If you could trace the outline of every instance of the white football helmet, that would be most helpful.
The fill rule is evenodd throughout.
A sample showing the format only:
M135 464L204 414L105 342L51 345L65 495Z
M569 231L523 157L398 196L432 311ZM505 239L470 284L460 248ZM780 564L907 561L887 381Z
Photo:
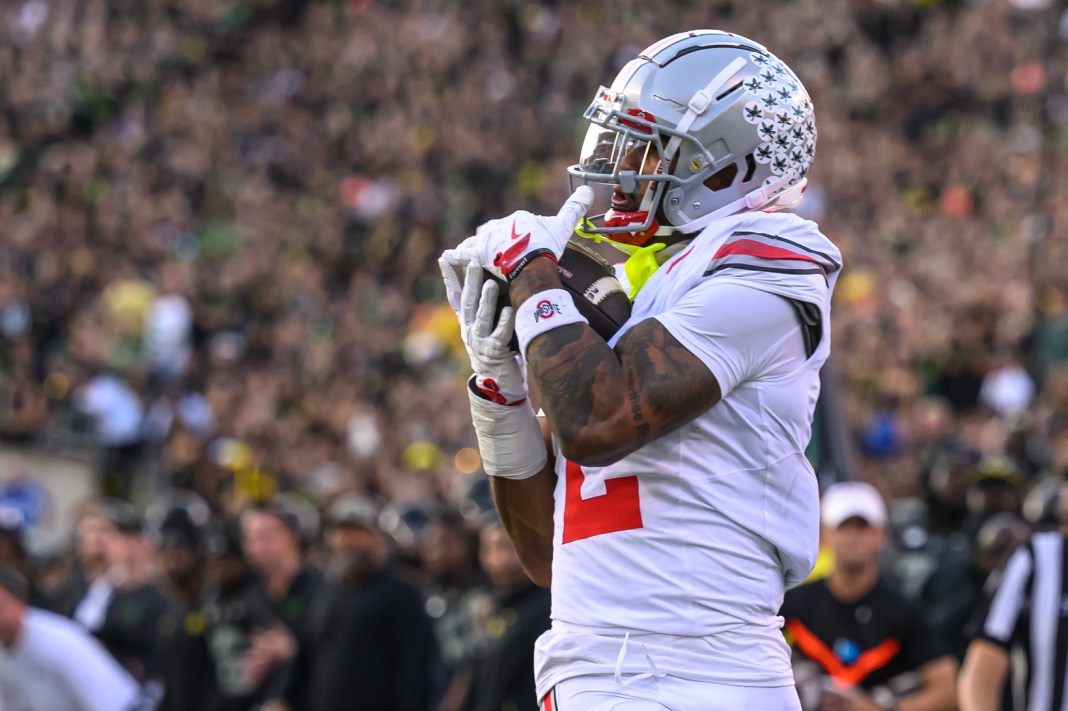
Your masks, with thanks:
M812 102L795 73L760 44L733 34L706 29L672 35L650 46L622 69L609 88L601 87L583 116L591 123L577 163L568 169L572 190L580 183L618 184L624 193L636 193L640 182L650 183L637 210L611 210L587 220L584 231L605 235L618 242L641 245L657 234L695 233L713 221L741 211L783 209L798 204L815 151L816 133ZM620 168L623 157L637 150L655 147L660 162L651 173Z

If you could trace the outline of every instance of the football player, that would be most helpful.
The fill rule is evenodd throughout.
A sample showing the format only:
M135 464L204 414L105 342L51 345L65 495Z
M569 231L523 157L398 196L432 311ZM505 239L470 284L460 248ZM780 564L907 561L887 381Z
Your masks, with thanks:
M474 426L500 515L531 578L552 588L552 628L537 641L535 671L540 702L545 710L707 711L717 709L769 711L799 708L779 611L786 589L804 581L816 558L819 519L818 484L805 456L822 366L829 354L830 298L841 261L839 252L813 223L781 210L799 202L817 136L810 98L793 71L762 46L746 38L717 31L693 31L669 37L647 48L598 93L584 115L591 125L578 162L568 170L576 191L555 217L520 212L488 223L440 260L474 370L469 389ZM633 300L632 316L607 343L586 325L554 266L576 230L632 252L624 271ZM611 210L584 220L594 196L588 182L613 185ZM498 286L482 270L507 281L511 305L494 321ZM540 421L528 401L523 360L544 415ZM509 349L513 320L520 359Z

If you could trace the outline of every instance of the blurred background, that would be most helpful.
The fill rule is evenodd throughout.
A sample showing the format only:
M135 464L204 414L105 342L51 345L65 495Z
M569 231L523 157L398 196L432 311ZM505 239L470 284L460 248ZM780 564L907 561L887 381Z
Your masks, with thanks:
M1034 527L1052 523L1056 488L1068 469L1068 144L1068 14L1064 0L545 1L469 0L10 0L0 3L0 489L1 562L27 574L39 605L73 615L96 579L116 569L158 593L159 605L202 614L207 560L232 555L252 568L280 617L292 579L263 572L277 556L247 553L250 509L278 520L308 571L330 570L347 548L322 533L367 529L418 593L435 635L428 694L449 709L471 704L487 652L517 628L500 614L525 587L485 561L500 546L463 391L468 366L434 261L484 221L521 208L556 212L586 127L580 116L597 88L646 45L676 31L709 26L751 36L792 66L813 96L820 139L802 214L818 221L846 257L834 307L834 357L812 454L824 479L857 478L876 484L890 504L896 544L886 563L918 600L939 561L971 562L988 519ZM298 647L250 633L236 647L257 688L171 708L252 708ZM157 655L119 653L145 688L167 677ZM188 552L193 584L166 564L171 545ZM156 649L161 632L145 628L138 649ZM96 523L107 541L87 544ZM323 587L345 575L316 575Z

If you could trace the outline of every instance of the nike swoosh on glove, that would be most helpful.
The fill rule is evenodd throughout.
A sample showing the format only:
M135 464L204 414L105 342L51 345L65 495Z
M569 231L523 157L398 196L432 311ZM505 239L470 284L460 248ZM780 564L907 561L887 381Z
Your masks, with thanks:
M572 194L555 216L539 216L526 211L518 211L505 218L490 221L479 227L474 237L464 241L458 248L464 251L472 250L477 255L482 266L493 274L509 281L515 278L530 261L539 256L546 256L557 261L563 253L576 225L589 209L594 199L594 190L583 184Z

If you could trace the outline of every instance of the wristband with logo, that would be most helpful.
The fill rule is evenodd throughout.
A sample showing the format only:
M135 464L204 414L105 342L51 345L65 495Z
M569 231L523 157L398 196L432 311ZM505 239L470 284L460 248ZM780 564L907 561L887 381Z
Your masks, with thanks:
M588 320L580 314L570 293L563 289L550 289L533 295L523 302L515 312L515 330L521 355L525 358L528 345L535 337L555 328L576 323L588 324Z

